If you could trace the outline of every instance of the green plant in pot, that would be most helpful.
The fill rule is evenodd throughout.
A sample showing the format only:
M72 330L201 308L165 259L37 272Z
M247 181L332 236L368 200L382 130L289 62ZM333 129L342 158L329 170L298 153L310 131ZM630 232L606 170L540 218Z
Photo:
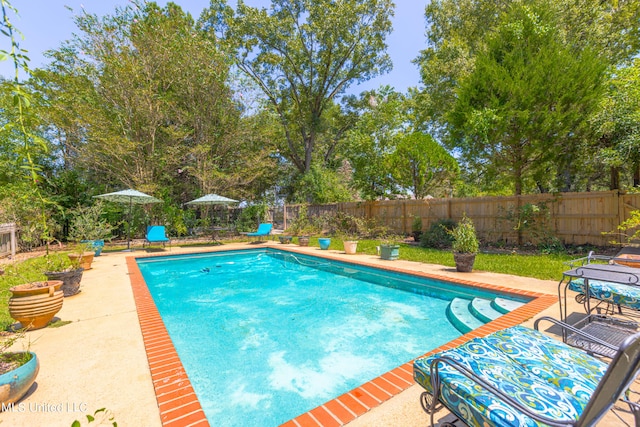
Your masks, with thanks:
M34 383L39 370L39 361L35 353L28 350L18 351L10 351L16 342L24 336L24 329L14 333L5 335L0 337L0 391L0 404L2 408L11 408L14 403L18 401L27 393Z
M454 258L456 265L456 270L460 272L468 272L472 271L476 255L479 250L479 242L476 233L475 227L471 219L465 214L459 223L452 229L450 233L453 239L452 246Z
M400 247L399 243L400 239L401 241L400 236L386 236L383 240L379 247L379 254L382 260L397 260L399 257L399 251Z
M108 222L104 215L104 202L98 201L90 206L79 206L71 212L71 218L69 234L70 239L76 242L85 243L89 246L90 250L94 251L94 256L100 256L102 250L104 246L105 240L110 240L113 236L112 232L116 227Z
M44 257L46 258L44 274L48 280L59 280L63 282L61 289L65 297L69 297L75 295L80 292L80 284L84 270L80 265L81 257L77 257L73 258L69 256L70 254L59 252L51 252Z

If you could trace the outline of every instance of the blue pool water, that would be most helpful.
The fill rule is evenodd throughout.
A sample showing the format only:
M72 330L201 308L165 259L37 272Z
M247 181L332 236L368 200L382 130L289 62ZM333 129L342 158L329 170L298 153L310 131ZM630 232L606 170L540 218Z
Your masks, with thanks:
M141 259L137 260L141 271L211 426L276 426L354 388L459 336L460 332L450 324L444 313L449 302L455 297L473 298L487 293L440 282L359 266L273 250L252 250Z

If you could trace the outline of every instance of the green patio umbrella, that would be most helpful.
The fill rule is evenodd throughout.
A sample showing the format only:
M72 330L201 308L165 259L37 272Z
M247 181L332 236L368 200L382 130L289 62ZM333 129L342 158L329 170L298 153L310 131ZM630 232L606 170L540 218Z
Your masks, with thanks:
M196 199L195 199L185 203L187 205L227 205L233 203L238 203L237 200L232 199L222 196L215 194L211 193ZM228 212L227 214L227 224L229 221Z
M132 204L139 204L162 203L162 200L156 198L147 194L131 189L130 189L93 196L96 198L101 198L105 200L129 205L129 216L127 236L127 250L130 250L130 238L131 218Z

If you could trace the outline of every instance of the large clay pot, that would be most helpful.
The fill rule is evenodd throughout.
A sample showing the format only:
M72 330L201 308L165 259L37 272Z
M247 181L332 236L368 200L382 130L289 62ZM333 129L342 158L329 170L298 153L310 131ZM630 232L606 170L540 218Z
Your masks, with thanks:
M0 376L0 402L2 408L11 408L11 405L21 399L28 391L34 383L39 370L39 361L35 353L29 352L31 356L30 360L24 364L1 375Z
M12 318L20 322L24 328L31 329L37 329L45 327L62 307L64 295L61 289L63 282L59 280L29 283L9 288L13 295L9 300L9 312Z
M72 253L68 254L68 256L74 264L76 263L85 270L91 269L91 265L95 255L94 252L83 252L82 254Z
M74 295L80 292L80 285L84 269L82 268L78 268L73 270L58 272L46 272L44 273L47 277L48 280L60 280L64 283L61 288L65 297L69 297Z
M472 271L476 255L475 253L464 253L454 252L454 259L456 266L456 270L459 272L470 272Z

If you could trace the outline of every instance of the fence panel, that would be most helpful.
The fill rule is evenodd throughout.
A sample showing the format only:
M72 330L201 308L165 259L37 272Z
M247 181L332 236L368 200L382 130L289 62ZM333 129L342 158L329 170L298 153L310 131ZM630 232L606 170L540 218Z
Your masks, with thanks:
M428 230L431 225L441 219L451 219L458 221L464 214L473 220L480 238L485 241L495 242L501 241L507 244L525 243L529 242L535 244L542 237L540 233L534 233L530 225L533 217L541 224L538 228L568 244L589 244L603 246L610 244L611 237L602 233L615 230L620 223L629 218L631 211L640 209L640 194L624 194L617 191L543 194L497 197L373 201L369 202L353 202L310 206L308 210L310 216L336 211L340 211L353 216L376 219L395 233L409 234L415 217L421 218L423 231ZM293 206L287 206L288 214L297 211ZM534 207L539 209L541 213L537 214L532 212Z

